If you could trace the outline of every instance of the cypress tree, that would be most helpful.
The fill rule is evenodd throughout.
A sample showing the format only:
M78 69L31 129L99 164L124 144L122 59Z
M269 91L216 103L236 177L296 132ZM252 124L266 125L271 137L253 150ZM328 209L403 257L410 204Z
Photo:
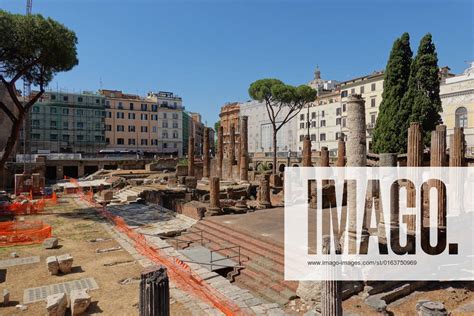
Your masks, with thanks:
M410 67L412 60L412 52L410 46L410 39L408 33L404 33L401 37L395 40L387 64L384 75L384 87L382 97L382 101L379 109L379 113L373 135L373 150L377 153L396 153L405 151L404 143L401 141L400 136L404 123L408 121L411 113L410 108L401 104L403 98L408 88L408 83L410 72Z
M438 61L435 45L432 41L432 35L428 33L421 40L418 49L417 55L413 61L411 66L410 77L408 86L408 90L403 99L402 104L412 107L409 121L404 125L405 135L404 139L406 143L407 130L410 122L420 122L423 129L423 137L425 146L429 146L431 131L435 129L438 124L442 123L440 114L442 111L442 106L439 94L440 83Z

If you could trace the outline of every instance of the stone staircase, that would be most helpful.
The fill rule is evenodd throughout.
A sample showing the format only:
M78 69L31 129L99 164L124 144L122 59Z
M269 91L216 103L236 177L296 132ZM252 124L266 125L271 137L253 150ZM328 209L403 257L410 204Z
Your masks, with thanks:
M148 189L150 189L145 186L127 186L122 189L116 192L114 196L114 200L118 200L116 201L120 203L134 202L138 199L139 195L144 191Z
M240 245L241 264L245 267L237 272L239 273L232 273L232 278L237 285L248 289L256 295L258 295L269 301L283 305L287 303L291 298L296 296L296 290L299 283L294 281L289 282L283 280L284 265L283 246L266 240L262 240L254 238L244 233L234 230L210 219L205 219L200 221L188 230L188 232L196 232L196 234L184 234L179 238L183 240L189 240L196 239L196 236L202 232L205 246L209 249L216 250L223 255L232 257L238 254L238 249L235 248L222 251L218 249ZM192 246L193 242L189 242L186 246Z

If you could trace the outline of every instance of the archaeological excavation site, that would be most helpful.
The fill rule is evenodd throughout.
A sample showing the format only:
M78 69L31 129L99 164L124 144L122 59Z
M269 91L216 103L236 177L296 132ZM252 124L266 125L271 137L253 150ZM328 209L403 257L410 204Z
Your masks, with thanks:
M472 283L457 281L284 281L284 187L286 167L326 167L467 166L474 161L465 158L463 129L456 129L448 152L446 148L446 128L440 124L431 134L431 148L423 151L421 125L413 122L408 131L408 154L367 154L365 127L364 101L355 94L348 104L348 120L349 134L339 140L337 156L330 156L326 147L313 151L308 137L304 140L303 156L277 158L278 169L274 174L269 166L274 160L248 155L248 117L242 117L237 126L231 125L226 135L221 126L217 132L217 151L211 155L208 127L204 129L203 156L195 156L194 138L190 138L186 159L160 158L146 163L145 168L102 169L82 178L67 178L56 182L46 197L44 193L44 173L40 163L31 175L15 175L15 194L3 195L0 240L0 284L3 294L0 310L1 315L72 315L89 314L120 315L405 315L468 315L474 312ZM334 202L334 184L323 182L323 211L328 210ZM318 202L314 185L309 184L308 212L314 213ZM344 189L345 207L353 203L353 188L349 185ZM375 192L367 198L375 205L380 197ZM315 236L314 228L309 228L309 236ZM408 199L414 198L408 191Z

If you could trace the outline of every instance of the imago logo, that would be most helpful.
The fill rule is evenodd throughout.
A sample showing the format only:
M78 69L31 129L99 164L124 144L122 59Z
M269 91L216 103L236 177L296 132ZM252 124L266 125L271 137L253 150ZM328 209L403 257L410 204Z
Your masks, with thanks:
M474 168L454 167L427 167L412 168L390 167L371 168L361 167L331 168L286 168L285 173L285 280L474 280L473 218L474 204Z

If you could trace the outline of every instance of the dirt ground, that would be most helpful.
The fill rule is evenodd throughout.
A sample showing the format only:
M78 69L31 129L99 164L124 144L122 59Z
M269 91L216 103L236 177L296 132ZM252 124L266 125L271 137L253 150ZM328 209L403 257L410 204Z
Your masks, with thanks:
M32 216L28 216L24 220L41 220L52 226L54 236L58 237L61 247L57 249L46 250L40 245L21 246L0 248L0 260L9 259L12 252L16 252L20 257L40 256L40 263L7 267L5 282L0 283L0 294L6 287L10 292L10 305L6 307L0 307L0 315L45 315L45 302L29 303L27 311L21 311L15 308L16 304L22 303L24 289L74 280L89 277L94 277L100 289L89 291L93 301L88 310L88 314L123 315L138 315L139 279L142 266L130 255L124 250L98 254L95 250L120 246L101 225L101 219L96 216L93 209L85 209L82 202L67 198L61 201L59 205L46 209L55 214ZM58 276L50 276L45 263L45 257L70 253L74 259L73 268L70 274ZM171 306L172 315L185 315L190 313L181 304L174 302ZM128 278L132 281L121 286L120 281ZM99 238L108 239L100 242L90 242L90 240ZM107 266L118 262L123 262L119 264Z

